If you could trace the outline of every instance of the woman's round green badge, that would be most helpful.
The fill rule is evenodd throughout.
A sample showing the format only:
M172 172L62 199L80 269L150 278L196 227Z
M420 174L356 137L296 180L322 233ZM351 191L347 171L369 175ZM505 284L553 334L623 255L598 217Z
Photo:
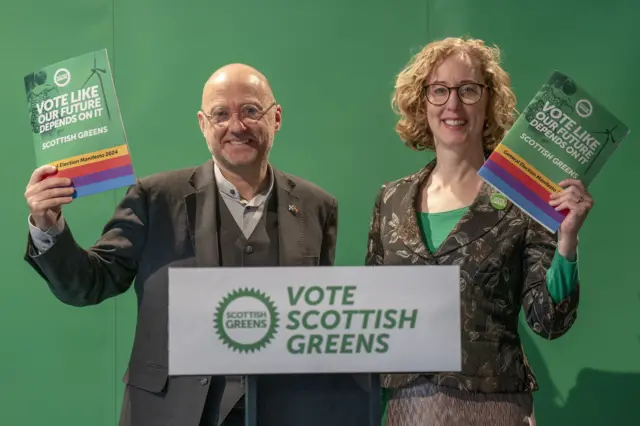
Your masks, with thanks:
M493 193L490 199L491 204L495 209L500 210L504 209L507 205L507 199L503 194L499 193Z

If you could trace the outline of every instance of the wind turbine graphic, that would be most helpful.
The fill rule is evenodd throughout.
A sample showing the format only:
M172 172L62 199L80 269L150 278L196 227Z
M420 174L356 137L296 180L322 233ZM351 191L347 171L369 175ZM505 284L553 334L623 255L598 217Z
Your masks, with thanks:
M101 74L106 74L106 69L102 68L97 68L97 59L94 53L94 65L91 69L91 73L85 82L82 86L83 89L85 86L94 75L96 75L99 81L99 85L102 92L104 105L107 112L108 117L110 120L110 114L103 82Z
M611 142L614 144L616 143L613 133L617 126L617 124L610 129L606 129L605 131L597 132L592 132L595 134L602 134L607 135L607 137L604 143L605 144Z
M607 129L603 131L596 132L596 131L590 133L597 134L601 134L606 135L606 139L601 143L599 148L593 157L593 159L585 171L585 175L593 165L595 161L598 157L600 153L608 143L616 144L616 140L615 140L613 132L618 125L616 123L611 129Z

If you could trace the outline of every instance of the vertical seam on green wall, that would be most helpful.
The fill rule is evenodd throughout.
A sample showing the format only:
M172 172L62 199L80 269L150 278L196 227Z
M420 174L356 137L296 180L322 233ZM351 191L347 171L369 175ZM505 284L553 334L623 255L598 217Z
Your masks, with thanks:
M113 349L113 374L113 401L112 412L114 417L112 424L118 424L119 415L118 414L118 330L118 299L117 297L113 299L114 303L113 305L114 319L113 323L114 331L113 336L114 340ZM114 84L117 88L116 81L116 38L115 12L116 4L116 0L112 0L112 38L111 42L112 58L112 75ZM118 191L113 191L113 200L114 210L117 203L117 195Z
M431 38L432 36L430 32L431 31L430 18L430 12L431 10L430 5L430 1L432 0L425 0L426 2L426 15L425 24L426 28L427 42L431 42Z

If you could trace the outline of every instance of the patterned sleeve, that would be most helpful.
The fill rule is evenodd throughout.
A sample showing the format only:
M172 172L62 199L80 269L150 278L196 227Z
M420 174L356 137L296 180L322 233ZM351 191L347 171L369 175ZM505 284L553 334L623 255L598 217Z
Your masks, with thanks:
M365 265L369 266L376 265L380 265L384 264L384 250L382 246L380 234L381 230L380 215L381 204L385 186L383 185L378 192L375 199L372 215L370 222L365 260Z
M576 320L579 300L580 285L578 281L572 291L562 300L555 302L551 295L547 286L547 275L557 248L556 236L529 217L524 244L523 261L524 285L522 299L523 306L527 323L534 332L544 338L551 340L562 336L570 329Z

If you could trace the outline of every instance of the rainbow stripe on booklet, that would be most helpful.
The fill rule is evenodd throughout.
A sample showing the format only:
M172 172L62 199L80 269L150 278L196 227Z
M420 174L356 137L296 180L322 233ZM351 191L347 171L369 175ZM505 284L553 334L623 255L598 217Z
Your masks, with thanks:
M76 191L75 197L85 196L130 185L135 184L135 175L127 144L115 147L77 156L57 161L51 164L57 167L58 171L55 176L70 178Z
M568 210L558 211L549 204L551 194L564 190L558 183L568 179L580 180L587 188L630 130L571 78L559 71L554 71L529 104L478 172L481 177L544 227L555 233L568 214Z
M546 228L555 232L567 214L567 211L556 211L554 207L549 204L551 194L563 190L561 188L516 154L503 145L499 145L489 157L478 174L513 202L529 214Z

